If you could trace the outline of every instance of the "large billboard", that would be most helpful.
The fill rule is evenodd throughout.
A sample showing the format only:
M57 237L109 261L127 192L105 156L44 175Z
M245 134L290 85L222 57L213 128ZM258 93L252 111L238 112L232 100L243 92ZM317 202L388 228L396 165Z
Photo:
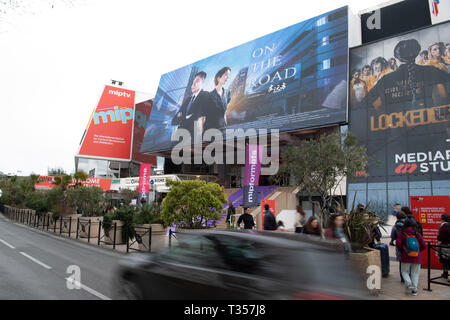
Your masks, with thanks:
M77 156L81 157L101 159L131 160L131 152L133 132L135 92L130 90L111 86L105 86L99 102L91 117L86 131L81 142Z
M346 122L347 90L348 28L348 7L343 7L262 37L226 51L162 75L140 152L153 152L172 149L171 137L173 132L180 128L188 129L193 137L195 131L202 133L208 129L245 129L252 128L279 129L283 132L338 123Z
M389 188L394 188L396 182L408 182L407 190L413 185L409 182L450 180L450 43L450 23L448 22L350 50L350 68L349 95L350 99L349 128L357 137L359 142L367 147L368 154L371 158L368 172L361 172L355 183L368 182L377 188L376 183L389 182ZM422 183L424 191L430 192L430 183ZM403 199L405 206L408 199Z

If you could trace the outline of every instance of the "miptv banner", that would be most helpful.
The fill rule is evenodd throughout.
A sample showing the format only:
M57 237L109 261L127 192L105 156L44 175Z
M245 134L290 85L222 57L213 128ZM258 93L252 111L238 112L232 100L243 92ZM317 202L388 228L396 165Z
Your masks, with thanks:
M212 128L224 131L228 129L278 129L282 132L345 122L347 106L348 15L348 7L343 7L307 20L162 75L160 81L140 152L153 152L171 149L175 143L171 141L172 133L181 128L188 130L193 137L195 127L199 133ZM245 18L235 22L245 24Z
M246 148L245 176L244 179L244 199L243 203L244 207L257 207L259 204L258 193L259 179L260 175L262 154L264 146L261 146L252 144L248 144Z
M147 204L149 202L150 180L151 168L151 164L141 164L140 169L140 174L139 181L137 205L140 207L142 204L141 200L144 198Z
M89 178L81 183L84 186L93 186L98 187L105 191L106 191L110 190L112 181L112 179L96 178ZM51 189L57 187L54 185L55 179L54 181L54 176L40 176L38 180L38 182L35 186L36 189L41 190L46 190ZM72 181L69 185L69 186L73 186L77 182L73 178Z
M86 132L83 139L77 156L90 158L127 160L131 160L132 135L134 119L134 110L135 92L130 90L111 86L105 86L97 107L92 115Z
M450 196L410 196L411 206L411 210L414 214L414 218L422 224L423 236L423 240L426 242L430 241L430 243L435 245L438 244L437 237L439 233L439 228L441 225L441 216L445 213L450 213ZM440 263L435 250L431 250L430 263L431 268L442 269L442 264ZM428 250L426 250L421 252L422 258L422 267L428 267Z

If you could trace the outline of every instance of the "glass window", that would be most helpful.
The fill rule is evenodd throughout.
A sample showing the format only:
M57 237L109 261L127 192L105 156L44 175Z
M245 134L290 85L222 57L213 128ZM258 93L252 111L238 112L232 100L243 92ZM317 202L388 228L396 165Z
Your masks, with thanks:
M262 276L271 276L277 271L274 262L279 264L281 261L281 251L279 248L275 248L264 246L260 243L251 240L243 239L239 237L221 236L214 236L210 239L218 245L218 251L226 266L226 268L232 271L259 275Z
M432 181L433 195L449 195L450 193L450 180L445 180L441 181Z
M368 190L386 190L387 186L386 183L382 182L383 183L368 183Z
M220 257L218 254L216 246L211 240L203 236L178 233L177 235L176 233L177 239L171 247L161 252L159 258L162 260L172 261L189 265L209 267L221 267L222 265Z
M327 23L327 17L325 17L327 16L323 17L317 20L316 24L318 27L323 25Z

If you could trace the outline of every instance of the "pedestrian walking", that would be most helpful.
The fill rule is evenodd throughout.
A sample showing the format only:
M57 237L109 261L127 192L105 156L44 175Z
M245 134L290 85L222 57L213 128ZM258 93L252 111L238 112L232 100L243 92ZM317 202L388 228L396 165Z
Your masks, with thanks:
M308 234L314 236L323 237L322 231L322 227L320 225L319 219L318 219L315 217L309 217L309 218L304 227L303 228L302 233L304 234Z
M252 228L256 225L255 224L253 217L250 213L250 208L248 207L244 207L244 212L239 218L237 222L237 226L239 227L243 221L244 225L244 229L254 229Z
M396 240L396 246L400 253L401 257L401 271L406 287L406 293L410 293L416 297L418 294L418 285L422 260L420 252L426 249L426 245L421 234L417 232L412 221L407 219L406 221L405 228L401 231L399 233Z
M350 243L348 239L345 235L343 229L344 223L345 221L343 216L339 214L331 214L329 218L327 227L324 234L326 239L334 240L339 241L341 249L345 252L351 252L351 247Z
M389 244L389 245L394 246L395 246L395 241L398 234L398 227L403 228L405 221L407 217L405 213L401 210L396 213L396 221L393 227L392 227L390 236L391 240ZM399 214L400 212L400 216Z
M231 217L235 215L235 209L232 202L230 204L227 211L227 215L226 220L228 230L229 229L231 228Z
M441 245L450 246L450 215L444 213L441 217L442 222L439 231L437 239L440 246ZM450 282L449 276L450 264L450 248L439 248L438 253L439 260L443 266L443 272L442 277Z
M275 217L271 210L270 211L270 206L267 204L265 204L264 207L264 230L277 230L277 225Z
M408 224L413 227L416 231L422 235L423 235L423 231L422 224L418 221L415 218L409 207L404 206L404 207L401 208L401 212L402 211L406 214L407 218L407 224Z
M391 242L392 242L396 241L399 232L401 232L405 227L406 220L407 218L406 214L402 211L400 211L396 213L397 220L391 231ZM404 281L401 270L401 256L400 252L396 246L396 258L398 262L399 260L399 271L402 284Z
M303 229L305 222L306 218L306 214L303 209L299 204L296 208L297 213L296 214L296 222L294 226L295 228L295 233L301 233Z

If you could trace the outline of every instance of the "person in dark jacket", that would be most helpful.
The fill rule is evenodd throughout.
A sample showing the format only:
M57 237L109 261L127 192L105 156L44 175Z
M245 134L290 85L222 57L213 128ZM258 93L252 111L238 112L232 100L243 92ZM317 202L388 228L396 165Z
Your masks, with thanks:
M392 242L396 241L399 232L401 232L405 227L406 220L407 218L406 214L402 211L400 211L396 213L397 220L391 231L391 236ZM396 257L398 262L399 260L399 271L401 279L402 284L404 281L401 270L401 256L400 252L396 247Z
M422 224L416 220L413 214L410 209L410 208L405 206L400 209L406 214L407 218L406 223L407 224L413 227L416 231L422 235L423 235L423 231Z
M230 228L231 224L231 217L235 215L235 209L233 205L233 203L230 203L229 207L227 211L227 218L226 216L227 227Z
M264 230L277 230L277 225L276 220L274 215L270 209L270 205L266 204L264 206L265 211L264 212Z
M407 217L406 214L402 211L398 211L396 214L396 218L397 220L395 224L392 228L391 231L391 236L390 234L391 240L390 245L395 246L395 243L394 243L398 235L398 231L403 229Z
M407 223L405 228L398 234L396 241L396 246L400 253L402 266L401 267L402 274L405 281L406 287L406 293L411 292L412 295L418 295L418 285L422 260L420 252L426 249L426 245L420 233L417 232L413 226ZM408 254L407 249L407 242L410 241L409 237L414 237L417 241L419 248L419 252L417 256L413 256Z
M255 224L253 217L250 213L250 209L249 207L245 207L244 209L244 213L240 216L237 222L237 224L238 228L243 221L244 225L244 229L254 229L252 228L256 225Z
M441 217L442 222L439 231L437 239L440 245L450 246L450 215L444 213ZM449 276L450 264L450 249L440 248L439 253L439 259L443 266L443 272L442 276L450 282Z
M341 245L339 246L346 252L351 252L351 247L350 243L348 239L344 233L343 228L345 221L344 216L337 214L331 214L329 218L327 227L325 231L324 235L326 239L334 240L338 241Z
M310 217L306 223L302 230L302 233L305 234L317 236L322 237L322 229L319 222L318 218L314 217Z

